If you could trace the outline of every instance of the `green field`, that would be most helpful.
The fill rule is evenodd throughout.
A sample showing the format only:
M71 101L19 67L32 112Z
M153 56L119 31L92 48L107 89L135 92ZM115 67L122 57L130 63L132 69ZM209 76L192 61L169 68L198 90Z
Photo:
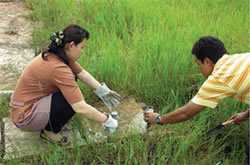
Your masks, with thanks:
M44 43L48 43L48 39L51 32L59 30L72 23L81 25L90 32L90 37L79 61L83 67L95 76L98 80L106 82L113 89L124 95L132 95L141 101L154 106L159 113L169 112L182 105L194 96L204 79L193 61L191 50L193 43L200 37L206 35L216 36L222 40L230 53L246 52L250 50L249 11L249 0L243 0L158 0L30 0L26 0L27 5L33 11L30 17L35 23L39 22L40 26L34 29L32 43L34 48L41 47ZM161 165L165 164L178 165L209 164L213 165L222 160L224 164L236 165L243 164L245 157L245 144L247 140L248 122L227 128L220 136L206 137L206 131L228 118L233 114L244 110L248 107L231 99L226 99L215 109L207 109L194 119L180 124L162 126L161 131L165 129L171 129L174 133L170 135L166 135L150 137L144 136L134 136L121 140L114 140L96 145L90 145L80 149L76 147L71 151L65 151L59 148L52 153L43 155L33 160L23 160L30 162L39 162L47 164L58 164L58 162L82 164L157 164ZM91 103L96 98L86 86L80 84L87 101ZM230 152L225 151L230 148ZM8 162L15 164L16 162Z

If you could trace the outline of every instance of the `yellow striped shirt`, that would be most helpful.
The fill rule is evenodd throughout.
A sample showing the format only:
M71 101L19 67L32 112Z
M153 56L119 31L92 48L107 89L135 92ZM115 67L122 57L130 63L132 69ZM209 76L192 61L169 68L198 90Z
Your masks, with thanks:
M241 53L243 54L225 55L219 60L217 62L214 67L212 74L208 78L203 84L200 89L196 95L191 101L196 104L201 105L212 108L215 108L219 102L221 100L226 97L233 97L245 103L250 104L250 53Z

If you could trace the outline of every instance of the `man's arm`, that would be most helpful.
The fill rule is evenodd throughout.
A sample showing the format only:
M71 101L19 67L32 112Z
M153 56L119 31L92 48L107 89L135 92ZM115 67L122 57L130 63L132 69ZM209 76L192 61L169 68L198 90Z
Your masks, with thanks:
M174 111L164 115L160 117L160 123L163 124L171 124L180 122L185 121L192 118L192 117L196 115L204 109L204 106L199 105L194 103L191 101L190 102ZM155 123L156 121L156 117L160 114L151 112L145 112L144 115L145 120L150 123Z
M191 101L190 102L174 111L162 116L160 122L163 124L169 124L181 122L190 119L196 115L204 109L204 106L199 105L194 103Z
M248 119L249 118L250 110L250 109L247 110L243 112L239 113L238 113L232 116L229 120L233 120L233 121L235 124L239 124L244 121Z

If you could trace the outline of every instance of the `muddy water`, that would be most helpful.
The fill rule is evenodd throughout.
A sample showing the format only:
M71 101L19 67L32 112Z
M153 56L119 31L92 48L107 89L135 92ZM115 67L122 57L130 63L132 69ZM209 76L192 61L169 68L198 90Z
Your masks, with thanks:
M24 68L27 64L34 56L34 52L31 48L30 44L31 40L32 28L32 24L27 18L30 11L25 6L24 2L20 1L0 0L0 59L0 90L13 89L16 83L18 77Z

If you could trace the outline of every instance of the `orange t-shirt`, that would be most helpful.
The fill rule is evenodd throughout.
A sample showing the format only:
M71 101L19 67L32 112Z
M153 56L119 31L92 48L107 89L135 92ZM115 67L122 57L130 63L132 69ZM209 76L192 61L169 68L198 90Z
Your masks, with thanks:
M15 90L11 98L10 107L12 108L11 113L12 122L17 123L22 122L27 117L32 114L32 107L38 100L55 92L60 90L67 101L71 104L78 102L84 99L78 86L75 80L75 74L80 73L82 69L80 65L76 62L71 62L69 66L64 63L56 56L52 54L47 54L47 60L42 59L41 54L33 59L24 70L22 74L18 80Z

